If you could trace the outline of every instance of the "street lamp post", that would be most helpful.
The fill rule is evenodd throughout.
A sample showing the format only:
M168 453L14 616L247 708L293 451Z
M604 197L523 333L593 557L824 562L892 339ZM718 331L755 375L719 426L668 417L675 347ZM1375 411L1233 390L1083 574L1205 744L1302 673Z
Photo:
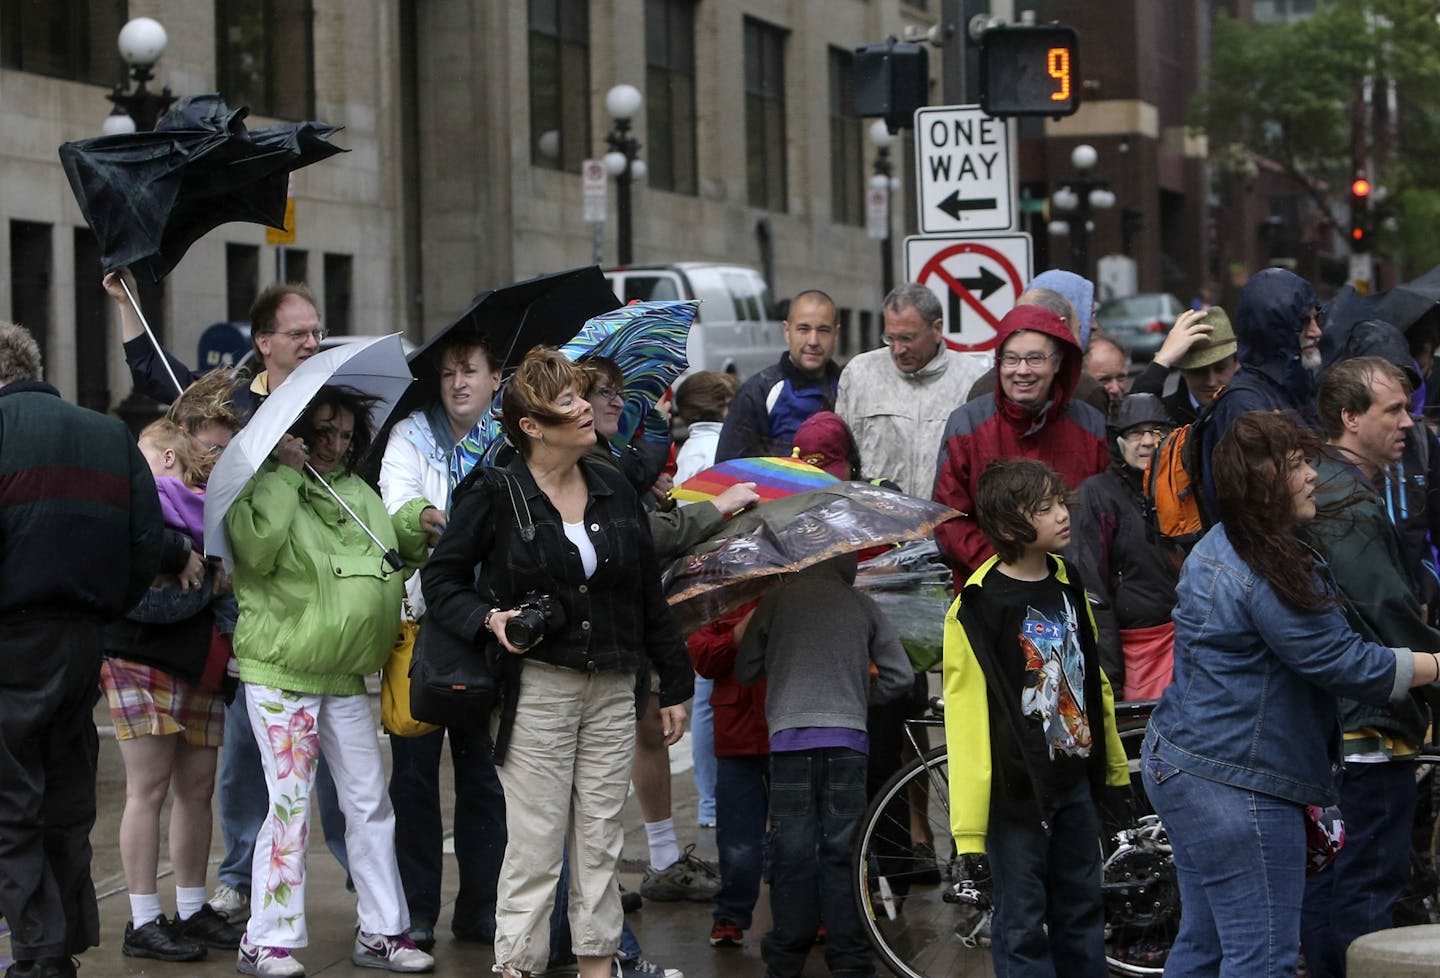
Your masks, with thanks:
M1071 162L1079 175L1066 180L1052 195L1051 202L1053 210L1067 216L1052 222L1049 227L1051 234L1068 234L1070 238L1071 262L1072 270L1088 279L1093 279L1089 254L1090 233L1094 230L1093 219L1097 211L1113 208L1117 199L1108 182L1092 178L1091 173L1098 161L1098 152L1089 144L1080 144L1071 151Z
M616 179L617 193L617 265L628 265L632 259L633 232L632 227L632 181L644 178L645 163L638 158L640 143L631 132L631 121L642 105L643 96L633 85L621 84L610 89L605 96L606 109L613 118L613 128L605 138L610 149L603 158L607 172Z
M117 83L106 97L114 106L101 128L105 135L153 130L159 118L176 99L167 85L158 93L150 91L146 84L154 78L153 67L165 51L168 39L165 29L158 21L146 16L129 20L118 34L118 49L130 68L130 74L135 84L134 90L128 90Z
M892 234L893 192L898 182L893 176L894 164L891 158L891 147L896 140L884 119L875 119L869 129L869 138L877 149L874 165L874 175L869 179L872 190L884 193L884 217L883 234L880 238L882 296L888 296L894 285L894 272Z

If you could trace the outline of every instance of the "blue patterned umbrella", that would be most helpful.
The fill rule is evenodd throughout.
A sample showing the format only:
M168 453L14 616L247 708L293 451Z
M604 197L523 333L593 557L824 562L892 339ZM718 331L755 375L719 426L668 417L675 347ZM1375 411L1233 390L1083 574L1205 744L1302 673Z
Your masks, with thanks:
M619 450L637 438L664 437L663 420L654 417L653 406L688 366L686 351L687 337L699 307L695 300L636 302L589 319L574 338L560 348L560 352L575 362L586 357L603 357L614 361L625 380L625 404L612 447ZM500 421L500 397L499 393L477 424L456 446L451 459L451 477L457 485L476 465L491 465L506 439Z

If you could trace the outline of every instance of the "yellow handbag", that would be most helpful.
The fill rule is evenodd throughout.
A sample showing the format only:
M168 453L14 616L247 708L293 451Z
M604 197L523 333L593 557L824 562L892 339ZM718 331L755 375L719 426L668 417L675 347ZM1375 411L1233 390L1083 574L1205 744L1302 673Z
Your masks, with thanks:
M419 626L416 622L411 621L407 602L405 619L400 622L400 632L390 656L382 670L381 693L382 723L385 730L395 735L410 737L421 736L440 729L437 725L416 721L412 715L410 703L410 672L415 641Z

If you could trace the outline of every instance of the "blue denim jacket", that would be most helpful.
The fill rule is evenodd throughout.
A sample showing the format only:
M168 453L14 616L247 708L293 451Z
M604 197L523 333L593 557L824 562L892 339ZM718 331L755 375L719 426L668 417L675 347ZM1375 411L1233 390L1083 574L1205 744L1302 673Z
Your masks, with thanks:
M1174 680L1151 717L1144 750L1193 775L1304 804L1335 804L1335 780L1340 768L1341 742L1337 695L1379 704L1405 696L1415 670L1410 654L1360 639L1338 609L1305 613L1290 608L1237 554L1220 524L1208 532L1185 562L1177 591Z

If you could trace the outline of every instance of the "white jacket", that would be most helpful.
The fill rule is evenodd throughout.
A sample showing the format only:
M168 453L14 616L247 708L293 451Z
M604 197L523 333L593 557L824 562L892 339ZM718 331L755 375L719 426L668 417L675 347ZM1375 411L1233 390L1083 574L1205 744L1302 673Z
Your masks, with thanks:
M676 466L674 481L677 486L707 468L713 466L723 422L696 422L689 425L687 438L677 453L675 462Z
M896 367L887 348L869 351L850 359L840 378L835 412L850 426L859 450L863 475L867 478L886 478L895 482L906 494L930 499L945 425L952 411L965 403L972 384L994 365L994 353L962 353L944 346L927 365L908 375Z
M450 492L449 455L440 449L423 410L417 410L393 428L386 445L379 480L381 497L388 512L393 514L412 499L421 498L448 514ZM415 621L424 614L425 606L420 583L420 574L416 573L406 582L406 593Z

